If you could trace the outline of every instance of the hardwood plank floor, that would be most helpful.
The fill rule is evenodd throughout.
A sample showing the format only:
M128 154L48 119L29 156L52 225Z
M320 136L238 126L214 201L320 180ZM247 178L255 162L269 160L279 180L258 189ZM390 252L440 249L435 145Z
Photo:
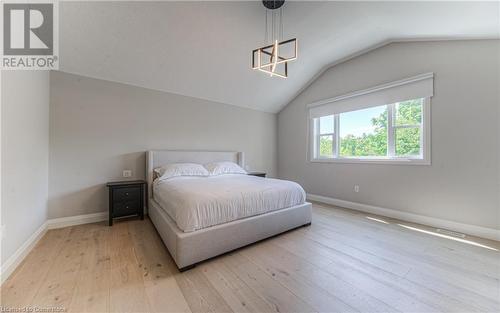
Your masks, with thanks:
M4 308L35 307L59 307L71 312L331 312L500 312L500 242L466 236L462 241L444 237L429 227L319 204L313 204L313 225L289 232L202 263L192 270L180 274L149 219L116 222L112 228L102 223L89 224L48 231L11 277L2 285L0 302Z

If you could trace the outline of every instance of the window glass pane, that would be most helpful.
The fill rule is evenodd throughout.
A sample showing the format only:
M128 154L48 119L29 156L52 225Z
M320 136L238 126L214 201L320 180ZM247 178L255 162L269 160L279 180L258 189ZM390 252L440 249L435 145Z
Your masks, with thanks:
M329 134L334 133L334 119L333 115L328 116L320 117L319 122L320 120L320 134Z
M322 157L333 157L333 136L331 135L324 135L319 137L319 156Z
M420 127L413 127L411 128L395 128L395 148L397 156L420 156Z
M422 109L423 99L413 99L415 100L410 100L402 102L396 103L394 107L394 118L395 116L394 124L395 126L406 125L420 125L422 118Z
M343 113L341 113L339 118L340 152L340 156L347 157L387 156L387 105Z

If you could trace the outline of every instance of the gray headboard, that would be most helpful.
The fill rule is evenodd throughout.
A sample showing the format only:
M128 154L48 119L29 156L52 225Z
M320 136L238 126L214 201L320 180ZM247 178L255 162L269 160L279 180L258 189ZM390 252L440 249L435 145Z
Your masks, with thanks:
M169 163L194 163L205 164L210 162L223 161L232 161L244 168L244 156L243 152L212 151L201 151L179 150L152 150L146 152L146 177L148 185L149 195L150 198L152 195L152 184L154 179L155 179L153 170L156 168Z

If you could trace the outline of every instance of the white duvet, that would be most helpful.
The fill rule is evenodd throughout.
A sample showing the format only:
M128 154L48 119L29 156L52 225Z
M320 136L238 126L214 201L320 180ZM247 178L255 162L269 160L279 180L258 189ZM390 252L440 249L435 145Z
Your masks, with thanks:
M182 231L189 232L239 219L305 203L305 193L302 187L296 183L289 181L238 174L231 174L208 177L179 177L160 181L156 180L153 184L153 198L161 207L177 224Z

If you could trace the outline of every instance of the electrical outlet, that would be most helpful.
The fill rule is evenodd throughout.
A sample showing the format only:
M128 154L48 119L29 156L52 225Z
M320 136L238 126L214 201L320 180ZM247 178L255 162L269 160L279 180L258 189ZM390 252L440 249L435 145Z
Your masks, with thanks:
M360 189L359 186L360 185L354 185L354 192L358 193Z
M132 175L132 170L123 170L122 176L125 177L131 177Z

